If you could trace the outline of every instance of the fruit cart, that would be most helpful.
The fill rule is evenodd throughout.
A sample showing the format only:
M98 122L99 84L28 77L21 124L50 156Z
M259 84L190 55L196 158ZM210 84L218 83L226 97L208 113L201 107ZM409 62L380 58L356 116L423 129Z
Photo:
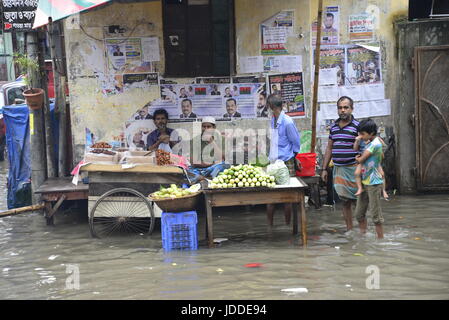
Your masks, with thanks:
M128 168L118 164L89 164L82 167L81 171L89 173L89 194L88 199L90 232L93 237L102 238L117 233L151 234L153 230L155 221L155 205L148 197L149 194L159 190L161 185L180 184L186 181L185 171L181 167L171 166L161 166L141 164Z

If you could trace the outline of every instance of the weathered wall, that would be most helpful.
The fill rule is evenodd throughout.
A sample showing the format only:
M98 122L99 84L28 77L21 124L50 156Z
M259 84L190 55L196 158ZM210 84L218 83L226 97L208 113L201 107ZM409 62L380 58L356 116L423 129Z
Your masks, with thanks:
M415 129L411 122L412 117L415 113L415 92L414 73L412 67L412 59L414 55L414 48L418 46L426 46L449 45L449 19L447 20L434 20L411 22L401 22L397 24L398 53L397 57L398 61L398 69L397 74L401 80L398 88L398 95L395 103L398 107L394 109L395 126L397 138L397 177L401 193L416 193L416 178L414 172L416 165L416 148Z
M93 128L100 139L107 141L122 130L123 124L133 112L158 95L157 89L149 92L132 92L106 97L99 91L98 79L92 78L94 70L91 65L101 56L95 56L95 52L103 52L103 42L91 39L81 30L68 28L66 20L66 42L71 100L72 128L74 135L75 161L79 161L82 155L85 141L84 128ZM294 31L297 36L289 38L286 46L290 54L302 55L307 117L296 121L300 129L310 129L311 105L311 46L310 31L311 21L317 17L317 0L285 0L281 1L263 0L235 0L235 16L237 73L240 69L238 57L260 55L260 45L259 24L282 10L295 9L295 22ZM379 26L376 32L376 36L381 45L383 66L383 78L386 85L386 97L395 101L397 79L393 71L396 66L393 21L398 15L406 14L408 0L389 1L385 0L336 0L324 2L324 6L340 5L340 44L348 43L347 26L348 15L372 10L379 15ZM162 26L162 6L160 0L146 3L124 4L115 3L105 8L82 14L81 23L88 34L102 40L102 27L114 23L132 28L141 20L154 22L154 29L150 31L146 25L138 26L132 36L143 36L158 35L161 49L161 62L157 64L158 70L163 76L164 65ZM232 122L219 123L218 127L221 131L230 128L268 128L268 121L243 119ZM171 127L189 129L189 124L175 123ZM387 125L392 125L392 116L380 119ZM190 82L194 79L174 79L180 83ZM397 107L392 103L393 110ZM297 35L304 34L302 38Z
M118 24L125 27L130 31L125 34L133 37L148 36L158 36L160 47L163 48L162 28L162 9L160 1L153 2L126 4L115 3L104 8L81 14L80 19L81 28L71 24L71 19L65 19L65 40L67 56L67 60L74 152L74 158L75 164L83 158L85 142L85 128L90 128L103 141L110 141L113 136L119 135L123 128L125 122L134 112L142 107L145 103L154 99L159 95L159 88L153 85L152 90L147 91L136 89L116 95L106 96L101 92L101 77L105 69L103 33L103 27L112 24ZM157 65L159 71L163 73L164 59L163 50L160 50L161 60ZM140 23L144 21L153 23L155 27L151 27L146 23ZM100 75L98 79L94 74Z

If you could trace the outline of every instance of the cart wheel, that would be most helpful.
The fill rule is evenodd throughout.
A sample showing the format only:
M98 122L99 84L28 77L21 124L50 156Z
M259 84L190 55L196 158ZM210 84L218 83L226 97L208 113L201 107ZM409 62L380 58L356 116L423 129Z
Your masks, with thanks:
M102 195L95 203L89 215L89 223L91 235L98 238L106 237L115 233L132 233L139 234L146 233L151 234L153 230L155 221L154 212L149 200L140 193L132 189L126 188L117 188L109 191Z

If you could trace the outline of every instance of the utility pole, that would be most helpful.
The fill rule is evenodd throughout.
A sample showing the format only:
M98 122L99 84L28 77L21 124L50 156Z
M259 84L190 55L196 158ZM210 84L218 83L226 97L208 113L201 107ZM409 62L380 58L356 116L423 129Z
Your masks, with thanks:
M54 149L54 143L52 127L50 107L50 103L48 93L48 83L47 79L44 55L45 47L45 32L39 32L38 34L39 42L38 61L40 69L41 87L45 92L43 109L44 110L45 138L45 146L47 162L47 175L49 178L53 178L57 176L56 159Z
M315 153L316 141L316 129L317 107L318 94L319 78L319 68L320 52L321 40L322 18L323 4L323 0L319 0L318 11L317 31L316 42L314 61L315 68L314 73L313 101L312 104L312 126L311 149L310 153Z
M67 172L67 161L66 157L67 149L67 145L66 141L67 137L67 110L65 90L65 69L63 64L62 35L62 27L59 21L54 24L49 17L48 32L47 37L49 41L54 79L55 97L55 111L58 117L59 122L58 167L58 177L64 177Z
M43 109L38 109L35 110L29 109L30 136L31 164L31 168L32 200L34 205L40 203L40 195L35 194L34 192L39 186L43 184L46 178L46 158L44 144L44 124ZM29 32L26 34L27 54L31 59L38 60L38 37L36 32ZM42 87L41 82L40 70L34 71L30 69L26 71L31 81L31 87L40 88Z

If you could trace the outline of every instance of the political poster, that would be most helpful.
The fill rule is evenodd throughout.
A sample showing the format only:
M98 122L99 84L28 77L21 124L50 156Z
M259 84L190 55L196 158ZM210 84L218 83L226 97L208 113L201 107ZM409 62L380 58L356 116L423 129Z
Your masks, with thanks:
M339 19L340 16L339 11L339 6L328 6L324 12L322 17L321 36L321 45L339 45L339 29L340 31L339 24L340 20ZM316 47L317 32L318 28L317 26L318 24L316 20L315 22L313 22L311 27L312 31L312 45Z
M381 76L381 63L380 52L374 51L361 46L348 46L347 49L347 66L349 75L348 78L348 84L352 84L379 83L382 81Z
M305 102L304 97L303 76L303 72L298 72L294 73L286 73L280 74L268 75L268 89L271 94L280 94L284 103L284 110L287 115L294 117L305 117Z

